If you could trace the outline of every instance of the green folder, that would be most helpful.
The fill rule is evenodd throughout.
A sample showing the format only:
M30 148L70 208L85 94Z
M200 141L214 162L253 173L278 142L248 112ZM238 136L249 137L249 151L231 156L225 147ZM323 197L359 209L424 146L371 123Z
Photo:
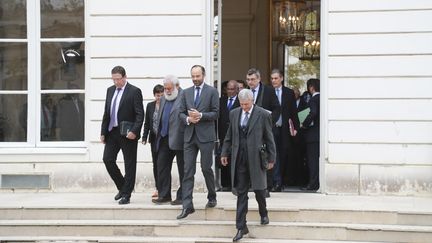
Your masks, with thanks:
M298 116L300 124L300 125L303 124L304 121L310 112L310 108L307 108L303 110L299 112L298 111Z

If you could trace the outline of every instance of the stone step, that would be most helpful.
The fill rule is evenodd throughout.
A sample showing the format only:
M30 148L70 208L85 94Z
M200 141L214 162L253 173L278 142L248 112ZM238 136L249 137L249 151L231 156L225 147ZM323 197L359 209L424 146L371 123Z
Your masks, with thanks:
M19 242L34 243L223 243L232 242L232 238L210 238L188 237L183 238L173 237L102 237L104 236L98 237L37 237L3 237L1 243L15 243ZM258 239L250 238L250 236L246 236L240 241L243 243L368 243L361 241L337 241L315 240L299 240L277 239Z
M171 237L187 238L191 237L214 238L231 238L235 233L235 223L231 221L188 220L63 220L0 220L0 236L115 236ZM249 238L272 239L307 240L359 241L382 242L395 242L430 243L432 238L432 226L387 225L377 224L320 223L300 222L276 222L272 221L268 226L262 226L256 221L248 221L249 231Z
M146 219L169 220L175 219L177 215L181 212L181 206L162 205L154 206L117 206L103 207L105 206L82 207L0 207L0 219L5 220L35 220L39 219L56 220L72 220L76 219L89 220L95 219L104 220L135 220ZM408 211L404 212L377 210L318 209L304 208L288 208L284 209L269 207L269 216L272 222L307 222L330 223L349 223L372 224L382 224L432 226L432 212L425 212ZM234 207L217 207L213 209L196 208L196 212L188 217L191 219L198 220L223 221L234 221L236 212ZM250 207L248 215L249 219L257 221L260 218L256 207Z

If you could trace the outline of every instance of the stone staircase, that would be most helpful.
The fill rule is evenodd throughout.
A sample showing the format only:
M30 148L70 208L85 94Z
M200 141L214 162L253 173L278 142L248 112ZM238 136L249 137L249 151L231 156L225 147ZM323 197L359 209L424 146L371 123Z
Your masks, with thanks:
M102 242L107 243L132 242L230 242L235 233L235 197L229 193L218 193L218 206L213 209L204 209L206 195L196 193L194 200L196 212L183 220L175 220L182 206L154 205L150 202L149 194L134 195L131 204L123 206L117 205L113 200L111 194L53 193L42 193L18 194L7 193L0 196L3 203L0 207L0 242L64 242ZM432 198L332 196L318 194L278 193L273 195L268 201L270 224L266 226L260 226L256 203L251 193L249 203L248 224L250 232L241 242L301 242L305 243L346 242L432 242Z

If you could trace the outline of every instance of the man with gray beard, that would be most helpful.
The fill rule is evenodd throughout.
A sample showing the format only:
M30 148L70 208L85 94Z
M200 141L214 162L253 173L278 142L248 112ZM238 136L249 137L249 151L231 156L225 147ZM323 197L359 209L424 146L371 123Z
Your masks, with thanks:
M157 205L171 202L172 205L182 205L182 183L184 172L183 142L185 125L178 121L179 113L180 112L179 108L181 100L182 90L177 88L178 84L178 79L172 75L167 75L163 81L164 89L164 96L161 98L160 109L158 116L159 125L156 142L156 146L158 153L157 166L158 174L157 178L158 182L158 198L151 201ZM177 192L175 201L171 201L171 172L174 156L176 156L180 187Z

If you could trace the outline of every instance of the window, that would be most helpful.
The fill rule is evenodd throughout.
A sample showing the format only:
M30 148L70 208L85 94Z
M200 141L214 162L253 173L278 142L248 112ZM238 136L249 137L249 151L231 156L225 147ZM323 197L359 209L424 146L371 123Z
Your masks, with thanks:
M82 146L84 141L85 85L84 50L85 46L84 31L84 0L42 0L38 1L14 0L0 1L0 57L0 110L0 138L1 146L28 146L32 147L47 146Z

